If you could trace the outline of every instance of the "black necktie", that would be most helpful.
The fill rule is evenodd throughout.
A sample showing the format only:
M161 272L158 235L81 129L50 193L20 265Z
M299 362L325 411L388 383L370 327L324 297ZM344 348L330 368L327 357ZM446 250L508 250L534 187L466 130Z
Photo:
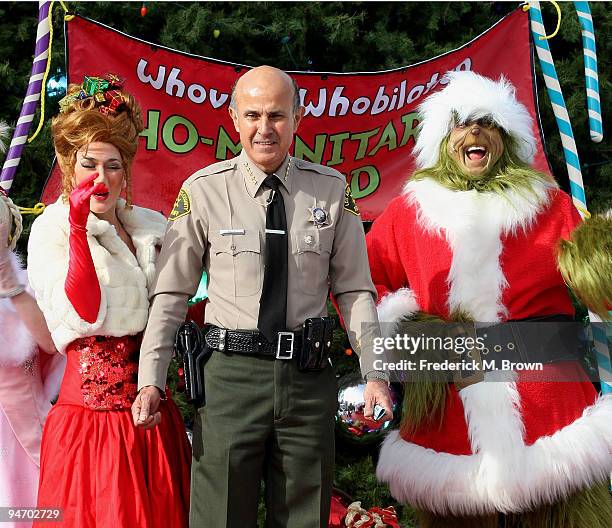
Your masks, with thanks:
M286 330L287 291L288 283L288 251L287 224L283 197L279 190L280 181L274 175L270 175L264 180L264 185L272 190L273 194L267 208L266 219L266 225L265 270L258 319L258 329L271 343L275 340L278 332Z

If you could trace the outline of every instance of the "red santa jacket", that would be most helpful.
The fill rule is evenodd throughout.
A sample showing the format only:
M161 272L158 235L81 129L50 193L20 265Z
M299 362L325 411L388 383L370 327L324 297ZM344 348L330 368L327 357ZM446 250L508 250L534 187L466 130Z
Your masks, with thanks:
M460 391L449 389L443 419L427 421L413 433L406 430L392 432L384 442L377 470L378 477L388 483L395 498L438 513L473 514L497 511L522 511L536 504L556 500L605 477L612 469L612 400L608 397L595 402L595 392L590 382L521 381L521 374L510 372L487 373L497 383L478 383ZM455 310L462 310L480 322L495 322L554 314L573 314L573 307L557 266L556 250L560 238L567 238L580 219L569 197L553 183L538 184L534 194L465 192L452 191L430 180L409 181L402 195L393 200L373 225L366 238L373 280L379 293L379 317L382 322L395 321L418 310L446 318ZM549 379L554 369L575 370L575 376L581 377L578 364L547 365L540 378Z

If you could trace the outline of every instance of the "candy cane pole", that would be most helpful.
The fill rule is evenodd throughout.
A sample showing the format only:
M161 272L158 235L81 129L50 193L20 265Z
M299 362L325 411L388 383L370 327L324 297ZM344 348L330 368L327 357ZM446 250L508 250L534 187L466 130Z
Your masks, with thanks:
M544 38L546 34L542 18L539 1L530 2L529 12L534 43L543 73L545 82L560 134L570 181L571 194L575 205L584 217L586 209L586 200L580 165L575 141L571 124L548 43Z
M586 90L589 120L590 136L592 141L598 143L602 141L603 137L603 125L600 100L597 61L594 27L592 18L588 2L584 1L574 2L581 28L583 47Z
M588 215L584 187L578 155L571 124L547 40L544 38L546 34L541 13L539 1L535 0L529 2L529 10L531 29L537 53L543 73L548 93L559 130L563 147L566 164L570 180L570 188L573 202L583 218ZM612 371L606 335L601 330L599 325L593 325L592 329L601 384L603 393L612 392ZM601 320L594 314L589 312L590 319L594 322Z
M40 97L42 83L48 60L50 31L49 16L50 1L39 1L39 8L38 25L33 63L28 87L21 111L0 176L0 186L8 193L11 187L28 135Z

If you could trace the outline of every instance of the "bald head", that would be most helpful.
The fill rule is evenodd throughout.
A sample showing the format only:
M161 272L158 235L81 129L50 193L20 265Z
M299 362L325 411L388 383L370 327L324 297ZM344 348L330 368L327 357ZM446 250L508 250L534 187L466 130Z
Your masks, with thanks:
M297 87L292 79L284 71L268 66L262 66L249 71L239 78L232 93L232 101L229 109L236 131L239 132L242 148L251 161L263 171L269 174L276 170L286 158L294 136L304 113L304 108L300 105Z
M298 112L300 108L299 88L295 80L282 70L267 65L263 65L250 70L237 79L232 89L230 104L230 108L236 109L236 99L241 94L247 91L259 88L266 87L276 86L281 89L290 91L292 94L292 106L294 114Z

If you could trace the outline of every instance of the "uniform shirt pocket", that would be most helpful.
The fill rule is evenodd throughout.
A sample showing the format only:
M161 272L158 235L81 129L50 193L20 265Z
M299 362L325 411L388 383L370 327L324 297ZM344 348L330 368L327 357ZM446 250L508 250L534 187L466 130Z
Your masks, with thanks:
M329 263L333 240L333 231L328 229L324 230L314 228L312 229L298 231L295 236L294 245L294 252L297 263L299 279L298 281L301 292L308 295L325 295L328 289L327 279L329 272Z
M211 241L211 249L210 280L215 282L221 294L232 295L239 297L250 296L258 293L262 286L262 273L261 246L258 232L247 233L243 235L236 235L216 236Z

